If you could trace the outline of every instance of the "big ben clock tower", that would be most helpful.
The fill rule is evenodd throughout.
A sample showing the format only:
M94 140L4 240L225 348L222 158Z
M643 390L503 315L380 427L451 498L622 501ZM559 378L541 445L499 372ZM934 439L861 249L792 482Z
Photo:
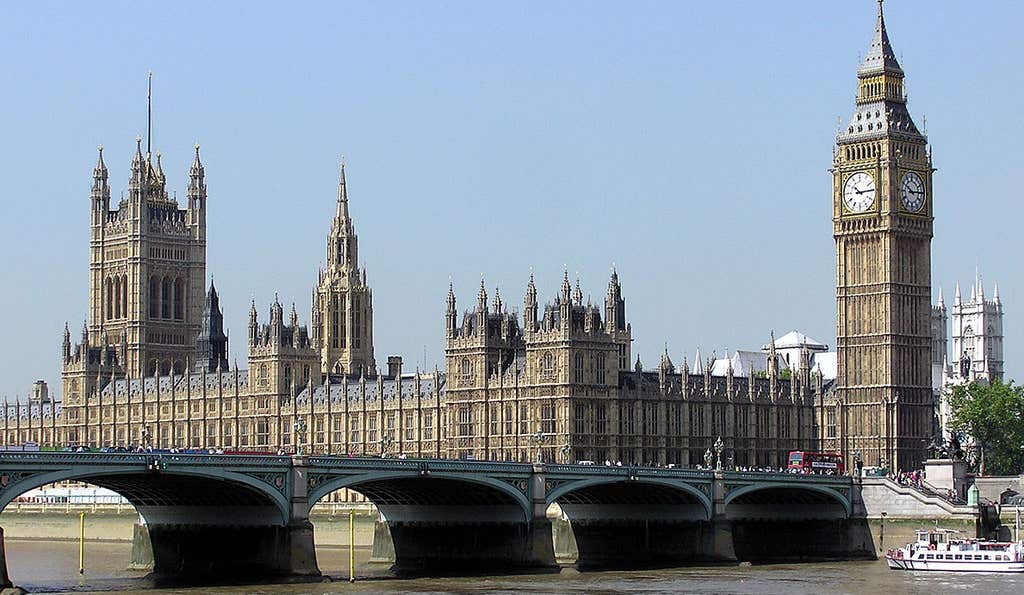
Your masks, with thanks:
M907 109L903 73L889 42L879 0L876 30L865 59L858 69L858 90L854 115L838 135L833 167L833 226L836 249L837 346L838 352L838 398L842 414L841 445L852 465L852 453L858 450L864 463L906 470L919 468L926 455L926 445L932 434L932 392L930 386L930 246L933 226L932 165L926 137L918 130Z

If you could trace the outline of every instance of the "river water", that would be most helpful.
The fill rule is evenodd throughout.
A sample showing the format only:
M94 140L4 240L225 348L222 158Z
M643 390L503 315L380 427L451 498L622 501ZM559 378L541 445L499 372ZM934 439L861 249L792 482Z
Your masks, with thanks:
M913 573L889 571L883 561L711 567L632 571L579 572L568 567L554 574L397 579L389 575L385 567L367 563L368 549L357 549L357 583L347 583L348 554L345 548L317 548L320 567L334 582L281 585L247 585L166 589L155 587L138 573L125 570L132 544L123 542L88 542L86 548L86 575L78 575L78 546L74 541L6 540L7 567L14 583L32 592L86 592L143 593L147 595L259 593L269 595L325 594L358 592L559 593L657 593L672 592L784 594L818 594L837 593L887 595L910 593L943 594L953 592L993 593L1024 593L1024 575Z

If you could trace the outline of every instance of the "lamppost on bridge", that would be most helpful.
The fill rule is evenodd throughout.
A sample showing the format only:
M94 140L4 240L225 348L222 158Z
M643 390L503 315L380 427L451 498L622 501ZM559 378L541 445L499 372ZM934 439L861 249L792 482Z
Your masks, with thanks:
M380 442L381 459L387 458L389 452L394 442L393 438L383 433Z
M571 452L572 452L572 448L568 441L560 448L561 453L563 456L567 464L572 463L570 456Z
M722 440L721 436L719 436L714 443L714 447L716 455L716 470L721 471L722 469L722 464L721 455L724 448L724 444Z
M542 450L541 448L544 443L545 436L542 431L538 430L532 437L532 439L535 444L537 448L537 454L536 463L540 464L543 463L542 454Z
M711 469L713 461L714 455L712 454L712 450L709 446L704 454L704 461L706 469Z
M863 463L862 459L862 455L859 449L854 449L852 453L853 460L854 464L855 474L856 477L860 477L862 475L861 471Z
M303 456L303 444L305 435L307 428L305 419L300 417L300 418L294 421L293 426L295 436L296 448L296 455Z
M145 450L150 447L151 434L149 426L142 426L141 433L142 445Z

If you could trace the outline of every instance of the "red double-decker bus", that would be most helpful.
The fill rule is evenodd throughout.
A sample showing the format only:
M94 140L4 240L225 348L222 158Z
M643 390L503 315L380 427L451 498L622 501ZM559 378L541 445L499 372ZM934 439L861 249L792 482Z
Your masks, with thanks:
M791 470L797 470L801 473L825 474L842 475L845 471L843 459L841 455L834 453L821 453L801 451L791 451L789 454L789 461L788 468Z

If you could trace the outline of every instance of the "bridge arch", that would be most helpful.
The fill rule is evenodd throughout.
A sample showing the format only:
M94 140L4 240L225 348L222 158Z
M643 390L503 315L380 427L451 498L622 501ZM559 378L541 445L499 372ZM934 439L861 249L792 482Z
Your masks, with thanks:
M734 503L738 505L747 503L768 505L807 504L819 504L828 518L850 518L852 511L852 506L849 498L832 487L801 482L772 482L770 483L758 483L742 486L730 491L724 499L726 515L730 517L730 505ZM800 513L805 519L809 511L806 507L802 507ZM779 511L779 516L785 517L784 511Z
M243 504L272 507L275 513L271 524L287 525L290 519L289 498L258 478L241 473L212 468L185 468L181 467L155 472L142 467L135 469L97 466L59 469L25 476L3 486L0 492L0 510L28 491L50 484L68 480L81 481L114 491L129 501L148 522L155 520L147 516L147 508L178 505L229 506ZM238 489L224 490L225 484Z
M683 481L652 477L638 477L634 479L628 479L621 477L601 477L568 482L555 487L547 494L546 499L548 505L555 503L560 499L575 493L588 492L599 492L595 488L616 485L642 487L655 486L666 489L668 494L674 492L681 492L702 506L704 515L700 520L710 520L713 513L713 504L707 494L689 483Z
M310 508L327 495L340 489L346 488L359 492L365 496L387 515L387 508L423 505L515 505L517 512L516 522L528 522L531 517L530 501L527 495L508 482L486 476L432 471L427 476L415 470L370 472L333 478L317 484L309 491L308 500Z

